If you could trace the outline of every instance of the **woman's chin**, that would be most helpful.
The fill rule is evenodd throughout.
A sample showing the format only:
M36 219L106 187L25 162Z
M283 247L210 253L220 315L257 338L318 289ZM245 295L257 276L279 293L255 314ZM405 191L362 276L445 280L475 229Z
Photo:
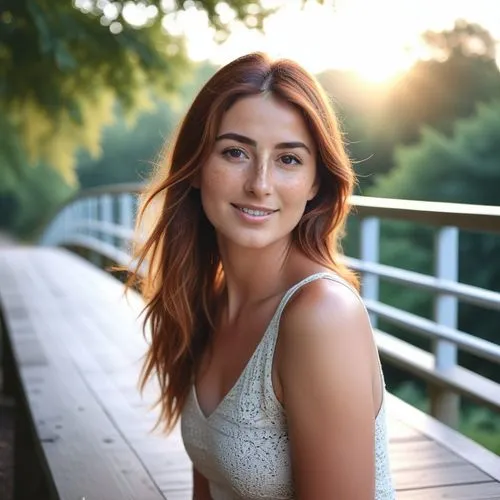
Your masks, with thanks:
M273 247L284 245L288 243L290 239L289 234L285 237L271 237L268 235L236 235L222 235L218 237L219 246L229 249L237 249L241 251L261 251Z

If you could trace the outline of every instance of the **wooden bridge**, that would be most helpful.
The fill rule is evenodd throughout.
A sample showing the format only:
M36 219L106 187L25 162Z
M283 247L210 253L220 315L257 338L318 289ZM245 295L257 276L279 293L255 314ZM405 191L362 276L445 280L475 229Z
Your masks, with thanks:
M5 389L15 400L19 409L16 424L16 498L87 500L159 499L186 500L191 498L191 466L183 448L178 429L168 436L150 432L158 414L150 408L157 391L151 383L142 399L137 390L138 373L146 345L139 317L143 302L135 292L124 298L122 284L96 265L105 261L128 263L136 186L123 186L84 193L61 210L37 247L10 246L0 249L0 291ZM349 264L363 273L363 294L375 324L381 316L435 341L435 352L427 352L376 329L376 335L382 359L424 379L432 389L432 417L388 394L391 463L399 499L500 499L500 458L454 430L458 415L458 397L472 398L499 413L500 407L500 385L456 364L456 350L461 349L498 363L500 359L500 347L456 329L456 309L458 301L467 301L495 310L500 310L500 294L457 282L458 231L471 229L500 233L500 209L492 208L355 198L360 230L360 256L348 259ZM378 264L379 222L381 218L399 218L436 226L436 276L427 276ZM378 289L381 278L432 291L436 296L436 321L424 320L379 301ZM68 249L88 252L90 262Z

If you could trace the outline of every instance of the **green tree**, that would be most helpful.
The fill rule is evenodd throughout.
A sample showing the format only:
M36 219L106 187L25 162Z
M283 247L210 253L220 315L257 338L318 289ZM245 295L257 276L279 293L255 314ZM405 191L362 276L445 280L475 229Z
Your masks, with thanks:
M55 212L62 202L74 194L76 190L75 186L69 185L53 167L40 163L35 166L25 168L18 174L21 180L16 185L16 189L1 189L0 194L0 230L13 234L19 239L31 240L44 222L48 222L49 217Z
M318 75L318 79L329 95L333 106L340 119L341 125L345 135L346 145L348 149L358 176L360 190L374 182L369 173L374 171L374 165L378 165L380 157L384 160L391 157L394 146L394 140L381 140L379 129L381 120L385 109L385 104L389 90L387 86L368 82L355 72L336 70L331 69ZM386 167L385 163L381 168Z
M439 32L425 32L421 38L430 58L418 62L398 80L382 86L365 82L351 74L334 71L325 72L318 77L332 97L341 115L346 131L350 152L359 175L361 190L370 186L378 175L388 172L394 165L393 153L398 144L412 144L418 142L423 127L428 126L450 135L455 120L473 115L479 102L487 102L500 97L500 72L496 62L496 44L490 33L479 25L458 20L452 29Z
M126 121L120 118L121 113L117 113L117 122L112 126L105 128L102 138L102 153L97 159L86 153L81 153L76 170L80 188L83 189L100 185L105 185L126 182L141 182L149 173L155 157L165 139L169 136L176 121L176 116L168 105L164 102L160 102L155 108L155 113L144 113L139 116L132 127Z
M369 194L374 196L489 205L498 205L498 188L500 184L500 100L492 104L480 104L474 116L457 122L450 135L428 128L424 128L421 141L415 145L397 148L395 156L396 167L388 174L379 178ZM460 281L492 290L500 290L500 234L462 232L460 236ZM432 272L432 230L399 224L388 224L385 228L381 260L392 265L424 272ZM482 310L474 306L461 305L459 317L459 328L465 331L498 343L497 327L500 317L498 312ZM403 295L397 287L386 287L384 293L384 299L406 310L426 315L431 313L430 298L410 291ZM463 357L464 362L473 364L474 369L499 380L498 369L483 361L479 362L468 355Z
M180 89L178 98L175 103L158 100L154 102L153 109L142 113L132 124L127 122L121 110L117 110L114 124L104 129L102 139L102 153L97 159L85 152L79 155L77 170L78 181L81 189L102 185L129 182L140 182L149 176L153 164L165 143L169 138L180 120L182 113L194 96L197 91L215 71L216 67L209 62L196 64L192 79Z
M387 107L387 124L393 123L392 132L400 142L409 143L418 140L422 125L428 125L443 132L452 133L454 119L470 116L475 112L476 104L500 97L500 73L496 61L496 42L488 31L476 24L457 20L453 29L440 32L427 31L422 37L430 56L429 60L418 62L415 66L395 87L388 98Z
M189 76L189 66L182 38L170 34L164 21L190 5L205 12L220 40L229 32L230 24L222 21L218 0L175 0L169 3L158 0L137 1L121 0L113 1L77 0L73 3L53 0L0 0L0 115L7 117L3 125L9 127L8 140L0 143L2 167L19 172L25 158L34 165L39 161L56 167L67 181L74 182L74 152L82 146L96 156L99 152L99 138L102 127L109 123L113 107L117 101L123 109L130 112L146 105L152 91L165 95L177 89L180 82ZM234 18L252 27L259 27L268 11L259 3L248 0L225 0L224 5L233 11Z
M215 70L215 66L207 63L195 64L194 77L181 88L175 101L154 100L153 109L140 113L134 121L127 120L123 110L117 105L114 111L114 123L104 128L101 141L102 154L95 159L87 151L80 151L77 157L77 166L78 186L82 189L99 185L127 182L139 182L148 176L153 162L179 120L181 111L185 108L195 92ZM74 193L77 187L68 184L57 171L42 164L32 167L25 160L15 176L10 169L0 169L0 228L14 233L20 238L31 238L59 205Z

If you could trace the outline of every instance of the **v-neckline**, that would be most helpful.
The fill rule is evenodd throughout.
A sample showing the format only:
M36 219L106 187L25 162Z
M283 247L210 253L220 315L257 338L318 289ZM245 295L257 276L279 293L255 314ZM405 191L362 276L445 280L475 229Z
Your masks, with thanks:
M268 334L273 321L280 306L278 306L261 338L257 344L252 354L246 363L240 374L234 383L211 412L206 415L199 402L196 386L196 382L192 384L193 399L198 410L203 419L207 422L221 408L224 403L236 389L239 385L252 361L263 344L264 340Z
M240 384L248 368L259 350L263 344L265 339L268 335L272 325L291 295L304 284L314 280L325 275L331 275L327 272L318 272L304 278L292 286L285 292L273 314L261 338L237 379L213 410L207 415L203 410L199 402L196 386L196 380L193 382L191 390L193 399L198 412L205 422L209 421L219 410Z

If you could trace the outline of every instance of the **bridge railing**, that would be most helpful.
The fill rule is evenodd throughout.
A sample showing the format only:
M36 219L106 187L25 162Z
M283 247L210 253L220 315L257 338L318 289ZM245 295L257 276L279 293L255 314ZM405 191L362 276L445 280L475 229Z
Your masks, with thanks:
M500 412L500 384L458 365L458 350L468 352L488 361L500 364L500 346L458 329L458 303L469 303L500 312L500 293L458 282L459 233L468 230L500 234L500 207L441 203L353 196L353 216L359 220L359 258L346 257L347 264L362 275L362 294L371 316L381 357L386 361L424 380L430 389L431 414L454 428L458 423L460 397L464 396ZM133 238L137 196L141 190L141 184L123 184L83 191L63 207L47 228L41 239L40 244L84 248L97 258L102 257L126 266L131 263L129 249ZM434 275L419 273L379 263L381 220L403 220L435 227L434 264ZM380 301L379 289L381 280L399 284L414 289L426 290L434 295L434 316L432 320L421 317ZM433 350L427 351L376 328L379 319L431 340Z

